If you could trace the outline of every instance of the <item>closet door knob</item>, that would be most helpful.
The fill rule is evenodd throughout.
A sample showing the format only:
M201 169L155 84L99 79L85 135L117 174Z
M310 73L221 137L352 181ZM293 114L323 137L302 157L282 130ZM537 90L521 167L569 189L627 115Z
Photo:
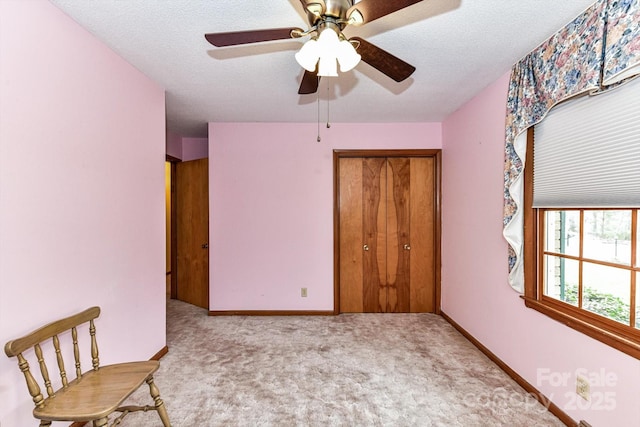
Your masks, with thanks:
M365 244L363 247L364 252L365 251L369 251L369 246Z
M411 249L410 245L406 244L402 247L406 250L411 250Z

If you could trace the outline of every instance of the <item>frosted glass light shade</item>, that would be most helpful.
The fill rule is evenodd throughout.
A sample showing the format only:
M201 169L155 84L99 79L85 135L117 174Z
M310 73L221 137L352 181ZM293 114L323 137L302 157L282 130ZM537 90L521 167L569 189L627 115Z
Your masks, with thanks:
M345 40L341 41L336 31L327 27L320 34L317 40L313 39L307 41L295 56L298 63L305 69L312 72L316 70L316 65L318 65L318 75L329 77L337 76L337 65L340 64L340 71L345 72L351 70L358 64L361 58L351 43Z
M359 63L361 59L361 55L358 54L353 46L350 42L346 40L342 40L339 44L337 57L340 67L341 72L346 72L352 69Z
M338 76L337 71L337 64L335 56L326 56L320 58L319 62L318 71L318 76L329 77L334 77Z
M337 33L333 29L327 28L320 33L318 39L318 43L320 50L320 57L322 58L328 55L332 55L335 56L338 48L339 43L339 39Z
M296 61L305 69L311 72L315 71L320 56L318 43L315 39L311 39L306 42L300 50L300 51L295 54Z

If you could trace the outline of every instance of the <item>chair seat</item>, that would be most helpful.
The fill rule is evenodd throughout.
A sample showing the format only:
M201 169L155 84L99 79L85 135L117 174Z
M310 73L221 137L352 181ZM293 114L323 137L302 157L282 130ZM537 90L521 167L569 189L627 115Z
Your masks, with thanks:
M87 421L106 417L116 409L154 373L159 367L159 361L143 361L102 366L96 371L92 370L85 373L81 379L70 382L67 388L59 390L55 395L44 400L44 405L34 409L33 413L36 418L45 420L58 421Z

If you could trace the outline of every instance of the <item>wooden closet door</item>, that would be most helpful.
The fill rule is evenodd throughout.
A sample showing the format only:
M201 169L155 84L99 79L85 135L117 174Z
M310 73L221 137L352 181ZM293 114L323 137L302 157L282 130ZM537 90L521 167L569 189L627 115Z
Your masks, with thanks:
M435 312L436 308L435 294L436 280L436 232L436 162L434 157L412 157L410 161L411 174L410 183L409 234L411 238L409 245L410 260L409 283L410 303L409 312Z
M339 163L339 193L340 265L340 312L433 312L435 308L434 301L435 272L434 251L434 221L435 163L432 157L374 157L370 158L340 158Z
M354 312L359 313L364 312L364 254L369 254L363 240L363 160L359 158L340 158L338 164L339 196L338 194L339 214L339 272L340 312Z

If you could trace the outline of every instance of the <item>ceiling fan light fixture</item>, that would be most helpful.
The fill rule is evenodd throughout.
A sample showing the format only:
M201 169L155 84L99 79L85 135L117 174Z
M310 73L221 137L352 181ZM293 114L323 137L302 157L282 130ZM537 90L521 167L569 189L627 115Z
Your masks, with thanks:
M336 63L340 45L340 40L336 31L332 28L324 28L320 33L318 38L319 56L318 75L325 77L333 77L337 76L337 61Z
M346 72L354 68L362 58L356 51L353 45L341 35L339 36L337 31L332 28L324 28L320 33L317 39L311 39L304 44L300 51L295 54L296 61L306 70L312 72L316 70L316 65L318 65L318 75L328 77L337 76L337 66L339 62L341 72Z
M324 28L320 33L318 40L318 44L320 51L320 57L322 58L328 56L335 56L339 45L340 40L336 31L332 28Z
M343 40L339 43L337 55L337 59L340 65L340 71L345 72L349 71L355 67L359 63L361 59L361 55L357 53L353 45L347 40Z
M301 66L308 71L313 72L316 70L316 66L320 57L320 51L317 40L313 39L309 39L303 46L295 55L296 60L299 64Z

